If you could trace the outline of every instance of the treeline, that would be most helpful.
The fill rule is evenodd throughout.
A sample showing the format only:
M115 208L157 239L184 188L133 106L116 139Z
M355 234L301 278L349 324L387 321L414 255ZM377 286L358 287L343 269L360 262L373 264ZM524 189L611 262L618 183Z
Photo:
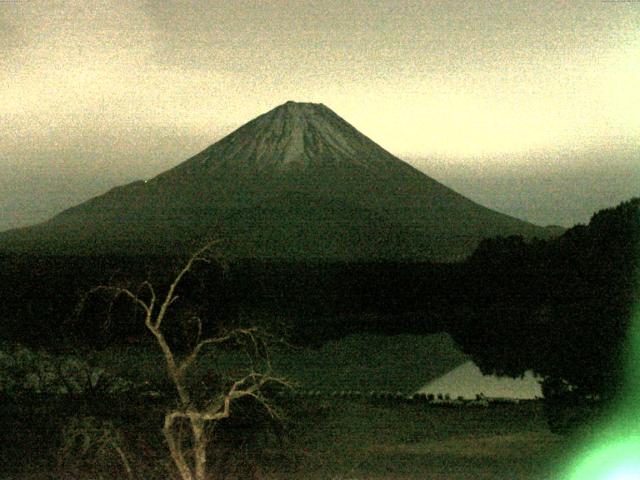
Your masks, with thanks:
M190 337L183 320L199 315L209 329L233 322L256 322L281 326L294 344L312 346L356 332L374 332L383 334L449 332L483 371L517 376L530 368L548 378L545 389L561 388L567 382L586 392L606 396L618 390L632 306L637 298L636 269L640 255L640 199L633 200L595 214L588 226L578 225L554 240L526 242L520 237L485 239L466 262L450 264L420 263L362 263L238 261L226 266L216 262L198 264L181 285L179 302L173 308L176 342ZM53 347L58 346L89 345L96 348L146 335L140 314L124 297L116 301L104 295L84 296L94 285L125 285L133 289L147 279L160 291L167 287L184 258L128 256L73 257L0 255L0 284L1 292L0 333L3 339Z
M612 397L620 391L629 343L629 332L634 310L640 299L638 286L640 251L640 199L636 198L612 208L596 212L588 225L575 226L556 239L526 243L520 237L496 238L483 241L465 265L466 275L475 282L467 291L468 312L447 327L456 340L484 372L517 376L530 368L548 379L543 385L545 396L563 394L562 390L575 389L574 393L584 396Z
M341 263L325 262L291 263L245 260L224 266L216 262L198 264L183 281L179 292L180 298L172 310L176 324L190 315L199 315L210 328L236 321L278 323L288 332L290 341L303 346L318 346L327 341L357 332L372 331L387 334L412 332L421 334L444 330L451 311L458 309L461 302L463 270L456 264L397 263ZM70 345L77 341L98 348L145 334L142 317L124 297L116 301L104 294L85 295L91 288L100 285L126 286L134 291L145 280L149 280L159 292L165 291L185 258L109 256L12 256L0 257L0 283L2 290L2 311L0 315L0 333L4 339L41 346Z

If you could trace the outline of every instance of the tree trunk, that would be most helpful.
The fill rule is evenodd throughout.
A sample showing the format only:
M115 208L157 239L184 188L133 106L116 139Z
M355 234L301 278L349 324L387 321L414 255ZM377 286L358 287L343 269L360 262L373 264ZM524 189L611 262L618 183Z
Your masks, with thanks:
M181 445L178 445L175 438L173 428L175 417L169 414L165 417L165 421L163 429L163 433L169 448L171 456L178 470L182 480L195 480L191 470L184 457Z
M204 420L198 417L192 418L190 420L193 433L194 451L195 473L195 480L206 480L206 453L207 441Z

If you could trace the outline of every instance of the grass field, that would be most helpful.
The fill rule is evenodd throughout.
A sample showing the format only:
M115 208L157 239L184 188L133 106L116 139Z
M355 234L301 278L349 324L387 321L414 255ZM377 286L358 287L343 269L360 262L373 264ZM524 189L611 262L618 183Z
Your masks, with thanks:
M304 478L379 479L546 479L561 462L566 440L548 432L539 404L510 405L487 409L426 407L417 405L402 405L391 407L376 407L347 403L343 405L333 405L325 422L309 432L305 438L309 446L309 453L303 464ZM287 478L296 478L295 474Z
M548 430L538 402L484 408L431 407L419 404L377 405L355 401L328 402L321 400L304 400L305 404L296 406L297 414L290 421L290 432L283 448L279 449L275 444L258 452L246 451L240 467L218 478L267 478L275 480L306 479L427 479L450 480L483 479L533 480L554 479L553 471L557 471L570 447L569 439L552 434ZM65 476L65 469L55 461L56 452L47 452L49 446L59 446L57 428L50 426L43 431L21 431L20 452L14 452L24 463L20 465L3 465L4 478L33 479L73 478L79 480L125 478L117 458L112 454L109 460L99 465L88 455L84 464L73 468L70 476ZM126 439L127 450L133 464L144 454L135 438L141 432L140 424L129 419L130 423L120 422ZM142 425L142 429L159 429L161 423L148 418Z
M540 402L476 407L449 407L385 400L285 396L280 401L285 417L285 437L274 435L268 428L258 429L258 440L247 440L242 434L225 437L225 428L252 431L259 418L254 417L246 423L230 424L221 429L212 456L212 464L219 475L211 478L247 478L282 480L305 479L317 480L410 479L460 480L473 479L544 480L554 478L571 446L571 439L550 433ZM167 458L160 430L166 405L148 400L114 398L97 404L81 399L71 403L64 398L54 401L35 397L25 402L3 402L0 430L0 479L33 480L55 479L92 480L126 478L121 462L109 445L101 450L74 444L72 463L61 461L62 433L70 418L87 416L110 422L119 433L122 448L134 466L136 480L172 479L162 464ZM292 378L303 388L320 388L327 392L344 389L401 391L410 392L465 358L445 344L443 338L435 336L422 338L396 337L386 341L380 338L355 337L327 344L317 351L275 352L274 365L278 373ZM129 346L94 353L87 358L89 364L107 369L111 374L161 385L165 376L160 355L153 349ZM243 363L235 355L224 352L216 357L206 355L197 370L209 365L232 371ZM424 363L415 362L424 356Z

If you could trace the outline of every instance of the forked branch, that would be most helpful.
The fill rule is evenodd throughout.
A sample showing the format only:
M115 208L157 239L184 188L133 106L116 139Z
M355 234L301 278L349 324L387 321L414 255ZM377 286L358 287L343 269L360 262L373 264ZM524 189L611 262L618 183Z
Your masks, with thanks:
M89 294L105 291L113 294L113 303L119 296L124 295L145 312L144 322L147 329L154 337L164 356L167 373L178 394L178 404L176 408L167 412L164 421L163 432L173 461L177 468L182 480L206 480L206 453L209 440L205 429L207 422L215 422L231 416L231 403L241 398L250 397L262 405L271 417L278 417L277 410L262 393L263 387L270 383L275 383L285 386L290 386L287 382L271 374L271 362L264 339L260 339L258 329L254 327L238 328L222 333L216 337L202 338L203 327L201 317L195 316L197 330L195 342L189 352L180 359L174 353L162 330L163 322L170 308L178 299L176 292L182 280L193 267L196 262L211 262L205 253L215 245L218 241L210 241L197 250L177 273L158 307L158 296L152 284L148 281L141 282L135 294L128 288L113 286L99 286L91 290ZM263 371L256 371L256 362L252 362L252 371L241 378L234 381L220 394L200 408L193 401L197 392L191 391L194 386L187 381L187 373L205 347L220 345L234 340L245 346L247 355L254 359L261 356ZM189 462L183 450L183 441L176 434L175 424L180 421L186 421L190 427L192 435L193 461ZM143 299L143 293L147 294Z

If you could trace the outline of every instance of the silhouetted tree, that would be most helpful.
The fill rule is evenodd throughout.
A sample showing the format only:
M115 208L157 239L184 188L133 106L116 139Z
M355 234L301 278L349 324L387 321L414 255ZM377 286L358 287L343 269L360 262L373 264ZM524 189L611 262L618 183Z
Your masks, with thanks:
M576 394L610 398L616 395L621 385L624 348L637 290L636 276L640 251L640 199L635 198L614 208L598 211L587 226L579 225L570 229L556 239L526 243L517 237L485 240L465 264L468 281L466 299L468 314L450 327L453 336L484 372L517 376L530 368L545 377L550 385L570 384Z

